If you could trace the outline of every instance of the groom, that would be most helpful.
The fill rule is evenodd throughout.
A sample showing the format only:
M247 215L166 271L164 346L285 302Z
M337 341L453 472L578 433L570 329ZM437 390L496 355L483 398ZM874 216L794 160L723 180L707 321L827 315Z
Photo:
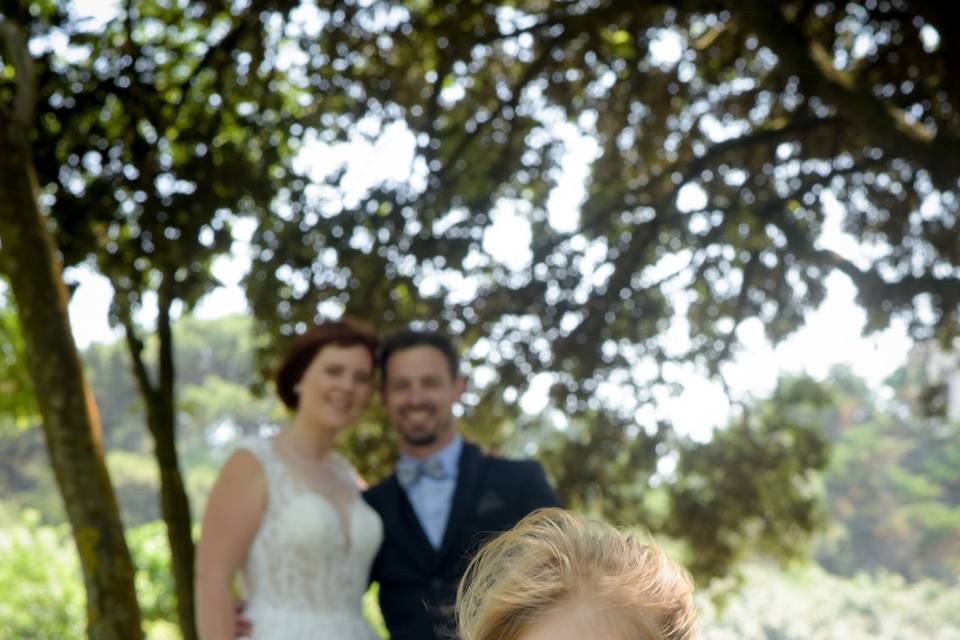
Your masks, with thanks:
M464 441L459 432L452 408L464 391L465 381L459 370L459 357L450 340L438 333L406 330L391 334L383 344L380 363L383 374L383 398L390 423L399 436L400 455L394 473L364 493L366 499L382 517L385 540L372 568L371 579L380 584L380 606L392 640L427 640L452 637L454 622L451 615L457 584L474 552L489 535L511 528L533 509L559 504L540 465L532 460L512 461L485 454L474 444Z

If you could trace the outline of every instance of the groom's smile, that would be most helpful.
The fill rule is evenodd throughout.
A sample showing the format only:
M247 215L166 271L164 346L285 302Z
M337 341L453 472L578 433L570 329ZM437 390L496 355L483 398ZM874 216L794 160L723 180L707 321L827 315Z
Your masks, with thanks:
M432 405L420 404L421 405L403 407L400 411L401 416L413 421L421 421L426 420L434 416L437 412L436 407Z

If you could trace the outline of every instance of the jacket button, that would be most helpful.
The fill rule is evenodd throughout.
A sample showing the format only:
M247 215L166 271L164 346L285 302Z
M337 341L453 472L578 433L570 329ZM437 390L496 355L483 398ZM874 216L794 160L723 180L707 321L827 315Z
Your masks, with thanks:
M441 589L444 585L443 581L439 578L433 578L430 583L432 588L437 590Z

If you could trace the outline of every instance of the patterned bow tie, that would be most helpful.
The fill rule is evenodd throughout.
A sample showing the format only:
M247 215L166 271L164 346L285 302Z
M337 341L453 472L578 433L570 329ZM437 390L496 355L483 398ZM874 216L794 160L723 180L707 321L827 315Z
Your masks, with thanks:
M448 476L442 462L438 459L434 458L421 461L403 458L398 461L395 470L398 481L405 487L409 487L416 483L423 476L428 476L437 479L442 479Z

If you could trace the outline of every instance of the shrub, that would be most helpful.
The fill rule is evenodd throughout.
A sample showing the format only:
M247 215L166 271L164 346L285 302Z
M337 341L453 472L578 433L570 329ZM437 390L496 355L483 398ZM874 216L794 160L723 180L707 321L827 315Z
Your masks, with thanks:
M0 616L0 628L8 638L34 638L38 640L58 640L84 637L85 628L85 596L79 569L78 557L67 526L48 527L40 525L39 511L26 510L17 518L12 518L0 511Z
M786 571L759 563L746 566L743 588L727 600L721 609L709 600L709 593L704 593L700 603L703 614L703 640L832 640L836 638L847 640L899 640L905 638L924 638L928 640L960 640L960 592L942 583L931 581L908 583L899 575L884 573L873 575L861 574L851 578L833 576L814 564Z

